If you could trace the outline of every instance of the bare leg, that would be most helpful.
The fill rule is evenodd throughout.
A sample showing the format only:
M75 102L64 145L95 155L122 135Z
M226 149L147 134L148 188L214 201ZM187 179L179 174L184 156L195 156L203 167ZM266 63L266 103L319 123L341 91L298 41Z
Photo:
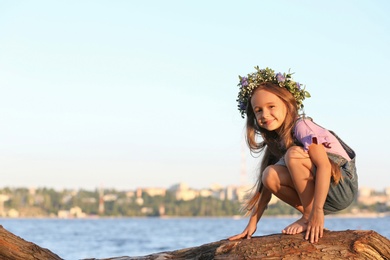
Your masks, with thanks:
M316 170L307 153L305 153L301 147L295 146L289 149L285 156L287 167L289 172L296 191L302 204L303 210L303 214L301 218L288 226L281 231L286 234L295 234L303 232L307 230L308 221L312 208L314 195L314 191L315 185L314 180L312 172Z
M279 165L272 165L267 167L263 173L262 182L266 188L272 192L276 196L281 200L288 204L302 213L303 213L303 207L298 194L295 189L292 179L287 167Z

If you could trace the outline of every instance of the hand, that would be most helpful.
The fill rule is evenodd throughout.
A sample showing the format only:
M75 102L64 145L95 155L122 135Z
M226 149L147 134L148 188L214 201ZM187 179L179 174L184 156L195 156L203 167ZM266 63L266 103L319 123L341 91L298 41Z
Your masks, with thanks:
M319 239L323 236L324 222L324 214L323 209L313 209L309 218L308 225L305 237L306 240L310 240L310 243L317 243Z
M255 232L257 228L257 223L255 223L253 224L250 220L247 226L243 232L234 236L227 238L230 240L236 240L244 238L251 239L252 234L255 233Z

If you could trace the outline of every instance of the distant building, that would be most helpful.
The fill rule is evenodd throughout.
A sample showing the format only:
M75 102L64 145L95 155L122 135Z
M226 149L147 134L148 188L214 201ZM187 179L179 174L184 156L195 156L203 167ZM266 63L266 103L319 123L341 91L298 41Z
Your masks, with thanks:
M142 205L144 204L144 201L142 197L137 197L135 200L136 204L141 206Z
M19 211L16 211L18 210L11 208L13 209L10 209L7 213L8 217L13 218L18 218L20 215Z
M189 185L185 183L178 183L173 185L167 190L171 191L184 190L189 190Z
M234 200L243 201L249 196L252 189L252 185L248 185L236 186L232 185L224 187L220 185L216 184L212 184L209 188L197 190L190 188L188 184L184 183L178 183L169 187L168 191L174 194L177 200L191 200L197 197L208 197L210 196L222 200ZM365 187L360 187L358 197L358 202L363 204L370 205L377 203L383 203L390 204L390 186L383 191L379 192L371 188ZM148 191L149 196L156 195L162 195L164 189L150 188L144 190L144 192ZM269 203L274 204L280 200L275 196L272 197ZM137 195L141 189L137 190Z
M115 194L106 194L103 196L103 200L106 201L116 201L118 196Z
M69 211L67 210L59 210L57 214L57 217L63 219L69 218Z
M86 217L86 215L82 210L80 207L72 207L70 210L70 216L77 218L82 218Z
M144 188L141 190L147 194L152 197L157 196L165 196L166 194L167 189L165 188Z
M246 200L250 194L251 188L253 187L246 185L248 186L241 186L236 188L235 193L236 195L234 199L235 199L241 202Z
M9 200L11 198L8 195L0 194L0 216L5 216L6 214L4 210L4 202Z
M169 191L173 192L175 196L176 200L181 200L186 201L191 200L196 198L198 194L198 192L192 189L190 189L188 185L184 183L180 183L174 185L169 188Z
M224 198L220 198L222 199L233 200L237 199L238 191L238 189L234 186L228 186L223 190L225 190L225 194Z
M62 210L58 211L57 216L59 218L67 219L70 218L85 218L86 216L86 215L82 210L80 207L73 207L69 210Z
M390 195L387 194L388 189L384 190L386 191L381 193L376 193L374 189L363 187L359 189L359 191L358 202L365 205L373 205L379 203L388 204L390 200Z
M149 207L142 207L141 209L141 213L146 214L151 214L153 211L153 209Z
M133 191L129 191L127 192L126 193L126 197L130 198L135 197L135 192Z
M142 196L142 188L137 188L136 192L136 196L137 198L141 198Z
M203 189L199 190L199 196L202 197L211 197L213 195L213 191L209 189Z
M390 187L386 187L388 188L385 188L385 194L388 196L390 196Z
M160 205L159 208L159 214L160 216L164 216L165 214L165 206L164 205Z
M361 187L360 189L359 187L359 197L367 197L371 196L371 195L374 191L373 189L365 187Z
M86 198L82 198L82 202L85 203L93 204L97 202L97 199L93 197L90 197Z

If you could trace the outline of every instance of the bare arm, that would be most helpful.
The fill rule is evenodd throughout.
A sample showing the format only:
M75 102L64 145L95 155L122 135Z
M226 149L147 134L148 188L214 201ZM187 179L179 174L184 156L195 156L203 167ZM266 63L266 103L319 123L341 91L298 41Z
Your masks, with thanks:
M324 220L324 214L323 209L324 205L328 192L330 183L331 175L331 166L325 149L322 144L317 144L316 140L313 140L313 144L309 145L309 156L316 168L315 188L313 206L311 214L309 218L308 228L306 234L305 239L310 241L311 243L318 242L318 238L323 236Z
M269 190L264 187L263 186L262 195L258 203L257 209L255 213L250 216L248 224L242 233L236 235L228 238L230 240L235 240L245 238L250 239L253 234L256 231L258 222L262 216L271 198L272 194Z

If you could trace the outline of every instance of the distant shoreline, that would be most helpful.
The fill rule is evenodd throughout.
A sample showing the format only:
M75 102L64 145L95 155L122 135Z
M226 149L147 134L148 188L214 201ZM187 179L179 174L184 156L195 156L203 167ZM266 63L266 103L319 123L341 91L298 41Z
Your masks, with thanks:
M88 216L81 218L63 218L46 216L38 217L18 217L14 218L8 217L0 217L0 219L17 220L41 219L44 220L48 219L53 220L93 220L116 219L158 219L156 218L165 219L176 219L197 218L202 219L200 218L219 219L223 218L230 219L235 219L239 220L242 219L246 219L247 217L239 215L232 216L150 216L152 217L144 216L131 217L125 216L119 216L115 217L107 216L100 217L98 216ZM381 213L377 213L373 212L374 213L362 213L354 214L350 213L340 214L334 214L326 215L325 218L354 218L358 219L359 218L381 218L390 217L390 212ZM296 218L301 216L298 213L293 215L276 215L272 216L272 215L263 216L262 218Z

